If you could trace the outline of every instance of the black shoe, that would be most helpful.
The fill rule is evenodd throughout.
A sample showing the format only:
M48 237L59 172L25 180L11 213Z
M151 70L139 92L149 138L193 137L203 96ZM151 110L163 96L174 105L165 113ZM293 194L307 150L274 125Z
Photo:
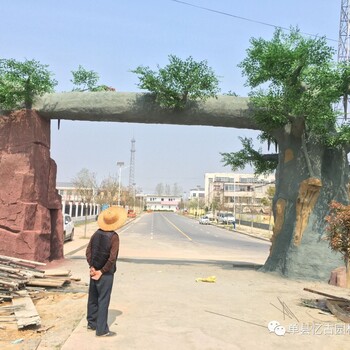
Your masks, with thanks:
M102 337L110 337L115 336L118 334L115 332L110 331L104 334L100 335L95 334L97 335L95 336Z
M91 330L95 331L96 329L96 328L89 325L87 325L87 330Z

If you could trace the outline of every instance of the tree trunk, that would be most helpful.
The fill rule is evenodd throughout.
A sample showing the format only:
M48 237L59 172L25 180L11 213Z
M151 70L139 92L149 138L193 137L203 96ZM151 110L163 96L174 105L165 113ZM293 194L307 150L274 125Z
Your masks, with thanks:
M326 234L326 226L325 217L328 213L331 200L335 200L344 203L348 203L348 193L347 189L349 173L347 155L344 149L328 149L318 140L303 142L302 137L294 134L292 129L288 133L285 129L278 137L278 141L280 149L278 166L276 174L276 191L274 199L273 208L275 223L273 231L272 244L269 257L261 270L266 271L275 271L287 277L328 280L331 272L335 268L343 265L341 256L330 249L328 242L325 238Z

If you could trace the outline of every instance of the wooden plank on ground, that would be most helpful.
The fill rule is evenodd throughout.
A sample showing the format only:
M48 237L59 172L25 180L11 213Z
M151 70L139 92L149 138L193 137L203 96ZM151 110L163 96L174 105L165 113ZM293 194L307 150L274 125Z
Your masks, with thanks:
M28 260L17 258L1 255L0 254L0 259L6 260L9 261L20 262L27 263L40 266L46 266L46 263L37 262L37 261Z
M5 313L10 313L10 314L17 310L23 309L25 306L25 304L20 304L18 305L1 306L0 309L0 314Z
M9 322L13 322L16 321L16 317L14 316L0 316L0 322L5 322L5 323Z
M15 310L15 314L17 321L17 325L18 329L20 329L30 325L41 325L41 320L39 315L34 304L33 304L32 300L28 294L29 293L23 293L23 296L16 298L12 299L12 303L14 306L22 304L25 304L25 307L19 310Z
M346 323L350 323L350 313L343 308L345 308L349 309L350 307L350 303L348 302L337 300L326 300L326 305L333 315L334 315L339 319Z
M61 287L66 283L70 283L70 280L64 279L56 279L50 278L36 279L34 278L27 282L27 285L30 286L34 286L53 287Z
M342 297L338 297L334 295L328 294L314 290L308 288L304 288L304 290L309 292L324 296L335 300L339 300L346 301L350 302L350 300Z
M47 276L51 277L55 276L62 277L69 277L71 271L69 270L60 270L56 269L54 270L45 270L44 272L44 276L47 277Z

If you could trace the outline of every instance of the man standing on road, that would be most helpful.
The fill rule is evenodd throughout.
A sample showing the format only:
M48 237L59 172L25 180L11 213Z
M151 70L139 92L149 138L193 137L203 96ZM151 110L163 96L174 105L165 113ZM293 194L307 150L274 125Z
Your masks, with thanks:
M98 218L98 224L99 228L92 236L86 250L86 258L90 268L90 277L89 292L87 310L87 328L96 331L96 336L109 337L117 334L109 330L107 321L108 317L108 310L115 272L119 249L119 235L114 231L124 225L127 217L126 211L120 207L113 206L108 208L101 212Z

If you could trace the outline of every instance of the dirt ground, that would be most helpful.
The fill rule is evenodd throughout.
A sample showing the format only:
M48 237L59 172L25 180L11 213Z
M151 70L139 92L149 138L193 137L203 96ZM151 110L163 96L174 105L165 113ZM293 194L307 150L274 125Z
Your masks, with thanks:
M113 331L117 331L118 335L109 346L121 349L208 349L213 350L246 349L274 349L280 347L287 349L295 349L300 341L307 349L343 349L349 333L335 335L335 327L344 324L333 316L321 313L316 309L310 309L299 304L302 298L314 299L318 296L302 291L306 287L349 298L349 294L347 290L316 282L292 281L250 269L233 268L225 264L193 264L188 262L168 261L164 263L141 264L130 261L121 261L115 291L117 296L112 299L111 312L115 317L111 323ZM41 292L33 301L42 320L41 326L18 331L15 324L6 325L6 330L0 330L0 349L9 350L18 349L22 350L89 349L107 349L106 344L101 343L91 332L86 331L85 313L87 297L87 293L55 292ZM302 335L301 327L293 333L289 326L299 323L303 326L310 322L322 324L321 335ZM267 328L268 321L279 320L289 331L283 338L269 332ZM196 282L196 277L205 277L216 275L216 284ZM289 307L298 319L298 323L294 317L284 319ZM155 284L166 293L156 294L153 288ZM326 335L326 325L331 325L332 334ZM75 264L78 271L84 263L80 260ZM286 302L286 310L278 301ZM16 344L11 343L20 340L24 340ZM143 287L135 289L135 285ZM173 344L168 343L173 338Z
M342 350L348 347L350 324L343 323L332 315L301 305L301 299L318 299L317 295L304 291L305 287L341 297L350 298L349 290L314 281L296 281L256 271L253 265L241 266L240 262L263 263L263 257L250 257L244 251L235 253L235 259L225 257L222 252L207 252L205 262L191 247L178 249L174 244L166 245L155 238L132 232L120 232L122 244L121 254L111 300L109 322L112 331L116 331L119 336L101 340L92 332L87 331L85 318L87 295L82 289L88 281L88 272L83 249L88 239L77 236L75 240L64 245L67 258L63 266L70 269L74 277L82 277L78 288L71 286L78 293L48 292L39 295L35 303L42 322L41 328L18 331L8 326L6 330L0 330L0 349L41 350L115 349L124 350L166 349L207 350L293 349L300 348L320 350ZM268 330L268 323L277 319L286 330L284 337ZM197 282L198 277L216 276L216 283ZM95 225L88 228L88 236L94 231ZM21 344L11 344L18 339L25 339Z
M87 296L85 293L48 292L41 292L32 299L41 318L41 327L28 327L23 330L18 330L16 323L1 323L0 327L6 327L6 329L0 329L0 349L7 350L17 349L26 350L32 350L36 349L40 346L41 349L59 349L75 328L85 313ZM0 305L5 307L5 304Z

